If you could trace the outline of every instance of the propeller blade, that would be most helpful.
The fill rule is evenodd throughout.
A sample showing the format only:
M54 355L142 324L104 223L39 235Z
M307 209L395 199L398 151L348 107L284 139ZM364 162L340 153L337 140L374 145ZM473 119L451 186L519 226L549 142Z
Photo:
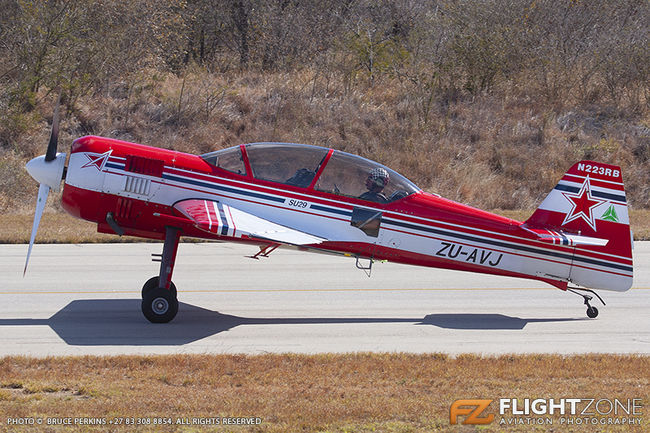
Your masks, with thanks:
M48 195L50 190L49 186L44 184L40 184L39 187L36 207L34 217L33 225L31 233L30 241L25 265L23 276L25 276L26 271L30 257L35 238L38 228L44 209Z
M45 161L48 162L54 160L56 156L58 143L59 125L59 111L61 96L61 92L59 92L55 108L53 117L52 130L45 157Z

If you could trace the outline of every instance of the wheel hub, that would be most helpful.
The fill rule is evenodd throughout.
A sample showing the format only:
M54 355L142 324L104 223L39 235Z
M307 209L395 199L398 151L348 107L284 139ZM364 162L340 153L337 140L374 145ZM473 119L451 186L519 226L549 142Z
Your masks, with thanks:
M168 302L165 298L161 297L157 297L159 298L155 298L152 302L152 309L155 314L161 315L165 314L168 310L169 308L169 304Z

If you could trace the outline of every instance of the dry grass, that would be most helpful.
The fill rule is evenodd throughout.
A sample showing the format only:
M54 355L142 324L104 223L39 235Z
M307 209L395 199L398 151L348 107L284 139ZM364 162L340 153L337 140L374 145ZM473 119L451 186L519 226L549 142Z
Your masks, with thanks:
M650 395L650 374L647 357L607 355L562 356L546 355L506 356L493 358L465 355L454 358L439 354L418 355L402 354L360 354L326 355L303 355L196 355L36 358L12 357L0 359L0 431L17 431L5 423L7 417L128 417L143 418L166 417L176 418L195 417L261 417L263 424L253 427L224 427L140 426L136 428L113 428L114 431L202 431L291 432L308 431L331 432L400 432L475 431L449 425L449 407L456 399L477 398L602 398L615 399L640 398L646 404ZM481 431L530 431L530 427L500 427L495 422ZM606 431L643 431L643 427L608 427ZM593 426L578 426L570 431L591 433ZM62 427L52 427L48 431L68 431ZM25 428L21 431L42 431L35 428ZM90 426L84 430L100 431Z
M95 243L126 242L146 242L147 240L125 236L121 238L114 235L97 233L95 224L85 221L76 219L64 213L50 212L44 214L40 224L37 239L37 243ZM33 214L23 213L25 214L8 214L0 215L0 244L6 243L11 244L28 243L32 226ZM635 240L650 240L650 210L631 210L631 223L634 234ZM526 210L494 210L495 213L522 221L528 218L533 212Z
M62 121L59 150L67 152L72 138L91 133L192 153L199 153L247 142L262 141L288 141L327 146L357 154L379 161L404 174L425 190L439 193L444 197L484 209L504 209L526 218L542 200L574 161L590 159L621 165L629 204L638 211L632 213L633 229L637 239L650 239L650 147L648 143L650 118L646 112L634 115L603 105L579 105L555 112L531 100L500 90L470 98L459 96L450 99L438 93L426 110L422 109L424 94L405 82L385 77L372 86L360 84L350 87L337 74L326 79L315 70L307 68L292 72L233 72L227 75L213 74L199 68L191 68L181 75L148 72L133 84L134 96L128 99L117 90L80 99L76 112L67 112ZM46 120L50 115L53 102L43 95L37 108L41 121L20 137L11 149L0 148L0 242L24 242L28 241L31 224L17 215L29 215L33 210L37 186L23 168L27 158L43 153L50 128ZM44 242L78 242L117 241L116 237L95 234L93 226L58 216L44 218L40 240ZM59 195L53 193L46 211L60 212Z
M630 221L631 227L634 233L634 238L640 240L650 240L650 210L644 209L638 210L631 210L630 215Z
M65 116L61 128L60 151L67 151L71 140L84 134L93 133L191 153L199 153L247 142L262 141L290 141L332 147L379 161L405 175L425 190L437 192L445 197L484 209L532 209L538 204L574 161L590 159L621 165L630 204L637 208L650 208L650 181L648 135L648 113L631 114L606 106L574 106L555 112L531 99L513 95L507 89L473 97L447 98L437 93L425 112L421 106L426 94L402 81L386 77L371 86L360 84L347 88L344 80L336 75L326 80L315 70L307 68L296 72L212 74L200 69L190 69L180 76L169 74L143 74L141 81L133 84L135 96L125 99L117 90L104 95L87 96L78 101L78 110ZM31 132L20 137L12 150L0 150L0 170L13 175L0 179L0 212L5 213L32 203L35 185L21 167L28 158L44 152L49 126L43 119ZM50 115L53 101L44 97L37 110L44 120Z
M36 243L105 243L129 241L146 242L146 239L134 238L126 236L122 238L110 234L97 233L97 224L75 218L65 213L48 212L43 215L39 227L36 239ZM7 214L0 216L0 244L6 244L29 243L33 220L33 214Z

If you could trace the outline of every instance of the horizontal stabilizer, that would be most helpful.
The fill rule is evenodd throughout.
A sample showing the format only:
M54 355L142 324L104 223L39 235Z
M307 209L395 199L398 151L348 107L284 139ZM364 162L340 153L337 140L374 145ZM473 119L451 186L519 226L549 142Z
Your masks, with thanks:
M318 244L324 241L324 239L293 229L275 223L216 201L198 199L182 200L175 204L174 208L193 221L195 226L201 230L223 236L257 238L293 245L303 245Z
M608 239L604 239L573 234L543 229L531 229L524 225L521 227L530 232L534 233L539 241L551 243L555 245L584 246L605 246L609 243Z

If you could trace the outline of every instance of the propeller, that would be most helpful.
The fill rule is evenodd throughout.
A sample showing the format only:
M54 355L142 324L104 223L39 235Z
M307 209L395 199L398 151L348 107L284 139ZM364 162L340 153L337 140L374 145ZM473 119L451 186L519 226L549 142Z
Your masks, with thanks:
M35 213L23 275L24 276L26 272L34 242L50 189L59 192L65 166L66 153L57 153L59 126L59 110L61 95L61 91L59 93L54 111L52 129L46 153L31 160L26 164L26 168L29 173L39 184Z
M61 92L59 92L55 107L54 115L53 116L52 129L45 157L45 162L49 162L55 159L57 151L59 128L59 111L61 96Z
M46 202L50 189L49 185L41 184L39 186L36 207L28 250L24 269L23 276L25 276L34 241L42 215Z

